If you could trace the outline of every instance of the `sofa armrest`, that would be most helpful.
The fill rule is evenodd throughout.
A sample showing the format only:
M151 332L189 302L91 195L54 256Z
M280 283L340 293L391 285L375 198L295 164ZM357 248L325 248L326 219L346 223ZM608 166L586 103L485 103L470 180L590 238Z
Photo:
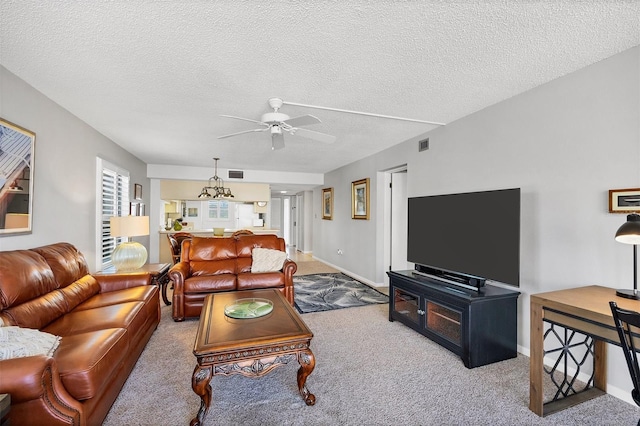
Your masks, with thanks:
M42 355L36 356L24 357L0 361L0 393L10 393L12 406L9 419L14 418L16 424L56 424L80 424L83 410L82 404L71 396L62 384L54 358Z
M172 316L175 321L183 321L185 317L184 310L184 282L190 275L190 267L189 263L185 261L181 261L173 266L169 271L169 277L173 283L172 310Z
M282 269L285 276L285 286L293 286L293 276L297 270L297 264L293 261L290 259L286 259L283 265Z
M94 275L95 278L100 286L100 292L102 293L134 287L151 284L151 275L147 273L130 274L122 273L123 274Z
M294 291L293 276L297 270L297 264L293 261L289 259L285 259L282 270L284 274L284 284L285 282L284 294L287 300L294 306Z

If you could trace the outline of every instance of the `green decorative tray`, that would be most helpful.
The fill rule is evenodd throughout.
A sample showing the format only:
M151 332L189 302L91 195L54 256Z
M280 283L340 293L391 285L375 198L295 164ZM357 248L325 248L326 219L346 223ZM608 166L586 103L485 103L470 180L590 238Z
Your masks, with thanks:
M226 305L224 311L226 316L237 319L259 318L268 314L273 311L273 304L270 300L258 298L237 299L233 304Z

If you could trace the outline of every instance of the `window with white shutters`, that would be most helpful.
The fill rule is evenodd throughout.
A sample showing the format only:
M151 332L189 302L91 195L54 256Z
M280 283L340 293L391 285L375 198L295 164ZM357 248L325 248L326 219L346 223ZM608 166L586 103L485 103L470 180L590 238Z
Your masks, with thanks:
M101 253L101 261L102 269L111 266L112 254L116 246L126 239L121 237L112 237L110 234L110 217L115 216L125 216L129 214L129 172L101 159L99 169L101 173L101 187L102 191L101 198L101 235L100 246L98 252Z

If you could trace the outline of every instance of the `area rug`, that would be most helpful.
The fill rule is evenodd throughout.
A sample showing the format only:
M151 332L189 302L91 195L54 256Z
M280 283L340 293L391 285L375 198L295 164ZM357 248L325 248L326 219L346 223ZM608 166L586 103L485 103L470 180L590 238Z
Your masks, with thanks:
M297 276L293 277L295 293L294 299L296 307L300 313L318 312L374 304L388 303L388 296L342 273L326 273Z

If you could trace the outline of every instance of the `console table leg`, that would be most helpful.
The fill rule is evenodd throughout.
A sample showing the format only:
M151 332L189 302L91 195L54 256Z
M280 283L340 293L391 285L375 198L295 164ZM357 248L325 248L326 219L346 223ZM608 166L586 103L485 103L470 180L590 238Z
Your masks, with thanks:
M315 404L316 399L314 394L310 393L306 386L306 379L311 374L315 367L315 358L310 349L298 353L298 360L300 367L297 373L297 380L299 391L307 406L311 406Z
M543 405L543 372L544 342L543 309L541 304L531 302L530 307L530 394L529 409L539 416L543 416L544 412Z
M195 367L192 379L192 389L201 399L200 407L196 416L190 421L190 426L201 426L210 406L212 394L212 389L210 383L212 376L212 366L204 367L199 365Z
M607 382L607 345L604 341L599 339L595 339L594 346L594 356L595 360L594 367L594 387L606 392Z

